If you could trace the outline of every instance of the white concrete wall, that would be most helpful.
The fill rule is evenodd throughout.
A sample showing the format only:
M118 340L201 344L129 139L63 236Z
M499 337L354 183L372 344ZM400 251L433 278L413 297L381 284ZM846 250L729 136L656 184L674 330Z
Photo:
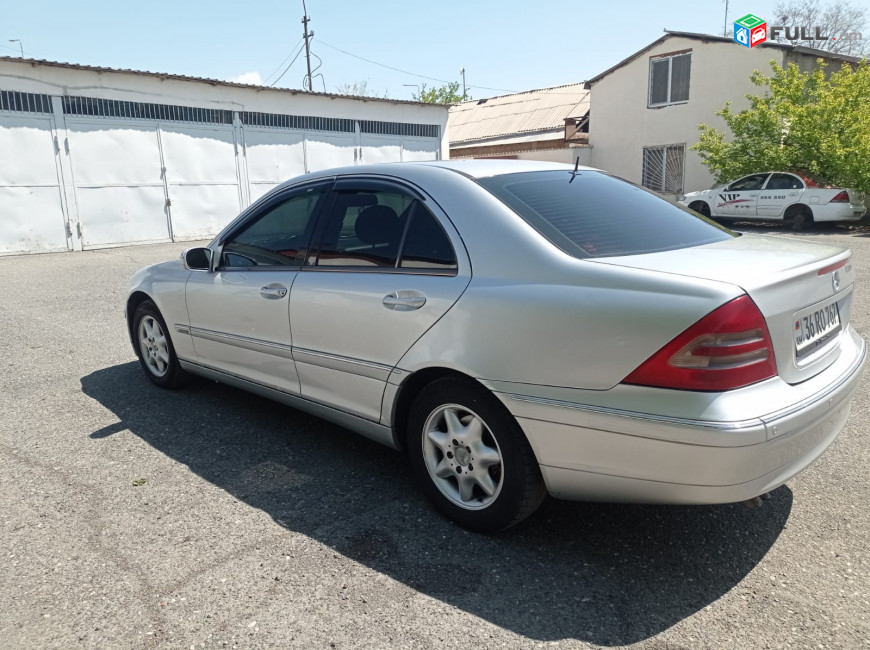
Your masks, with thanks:
M710 188L715 181L696 153L687 150L698 141L698 124L704 123L723 130L725 123L714 114L730 100L734 111L749 107L744 94L760 91L750 83L749 77L755 68L769 73L768 61L773 59L782 64L782 50L760 47L749 49L733 43L703 41L673 36L633 61L593 84L591 94L590 128L591 160L593 166L605 169L631 181L640 183L642 178L642 148L650 146L685 144L687 149L684 170L684 192ZM650 67L650 58L685 49L692 49L689 102L683 104L654 108L647 108Z
M430 104L420 104L379 99L339 97L263 87L239 87L173 79L153 75L119 72L102 72L27 63L13 59L0 60L0 89L55 95L78 95L98 98L171 104L238 111L248 111L368 120L437 124L441 126L441 156L446 159L449 154L449 141L447 137L448 110L446 106Z

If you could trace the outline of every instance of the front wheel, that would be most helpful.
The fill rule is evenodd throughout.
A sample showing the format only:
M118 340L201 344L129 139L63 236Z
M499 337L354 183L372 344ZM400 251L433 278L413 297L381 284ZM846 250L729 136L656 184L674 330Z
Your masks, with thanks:
M165 323L157 307L152 301L146 300L137 307L134 315L133 330L137 345L137 351L140 363L149 379L158 386L166 388L176 388L187 382L189 376L180 366Z
M546 494L539 467L529 444L515 419L494 396L470 379L447 377L435 381L425 388L414 402L409 419L407 447L412 470L422 490L440 512L464 527L479 532L494 532L514 525L534 512Z
M711 212L708 204L704 201L697 201L692 203L689 207L693 210L701 215L706 218L711 218Z

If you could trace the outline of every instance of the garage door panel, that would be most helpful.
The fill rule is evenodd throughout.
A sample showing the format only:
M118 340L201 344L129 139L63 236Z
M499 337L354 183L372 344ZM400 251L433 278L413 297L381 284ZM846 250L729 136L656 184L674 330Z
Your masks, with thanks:
M68 248L59 187L8 187L0 187L0 253L12 253L64 251Z
M240 212L238 189L236 185L185 185L183 186L170 186L171 207L173 235L176 239L203 239L213 237Z
M244 133L248 175L252 184L264 182L271 183L270 187L287 179L303 174L305 170L305 152L303 142L304 137L302 133L285 133L277 130L265 131L246 129ZM252 200L254 192L252 187Z
M68 120L67 125L73 171L77 186L102 185L136 185L162 182L156 125L128 125L113 123L107 120L101 123L90 123Z
M334 135L322 133L306 134L306 143L309 171L316 171L332 167L350 165L355 164L354 155L354 147L355 143L353 134L341 135Z
M232 127L220 128L210 128L184 127L172 125L168 126L163 125L160 130L167 176L170 182L206 182L237 183L234 136Z
M397 137L381 136L363 136L361 139L361 152L362 156L361 163L366 164L393 162L401 161L401 139Z
M403 142L403 152L402 157L403 161L418 161L437 160L440 149L440 141L431 139L427 140L421 140L405 139Z
M117 187L77 188L77 201L82 227L82 243L84 248L127 243L137 243L153 241L167 241L169 237L165 207L165 194L162 186Z
M0 164L0 185L58 185L58 180L51 121L47 118L26 117L22 118L3 116L0 120Z

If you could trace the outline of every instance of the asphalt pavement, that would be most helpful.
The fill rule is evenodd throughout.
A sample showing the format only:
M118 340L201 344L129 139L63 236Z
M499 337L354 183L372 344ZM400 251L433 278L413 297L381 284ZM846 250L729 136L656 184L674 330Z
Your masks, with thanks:
M863 378L846 429L823 457L756 510L742 506L670 507L569 503L548 499L536 515L505 534L482 536L466 532L436 514L415 489L401 455L317 418L204 379L181 391L162 391L146 381L130 347L122 314L127 279L138 267L176 257L185 243L83 252L0 258L0 648L573 648L626 646L659 650L683 648L870 648L870 378ZM750 229L851 246L858 277L851 323L870 338L870 226L833 226L794 236L782 227Z

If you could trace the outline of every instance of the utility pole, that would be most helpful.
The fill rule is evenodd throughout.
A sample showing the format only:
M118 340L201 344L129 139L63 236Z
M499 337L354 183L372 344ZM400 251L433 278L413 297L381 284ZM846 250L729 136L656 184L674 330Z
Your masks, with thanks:
M723 37L728 37L728 14L729 2L728 0L724 0L725 8L725 13L723 25Z
M466 96L466 90L465 73L465 69L463 66L460 70L460 71L462 78L462 86L463 92L462 97L463 101L465 100Z
M307 75L308 85L307 90L312 92L312 79L310 54L309 38L314 36L313 32L309 33L308 28L309 17L307 15L307 11L304 0L303 3L304 16L302 20L304 28L304 34L307 65Z

